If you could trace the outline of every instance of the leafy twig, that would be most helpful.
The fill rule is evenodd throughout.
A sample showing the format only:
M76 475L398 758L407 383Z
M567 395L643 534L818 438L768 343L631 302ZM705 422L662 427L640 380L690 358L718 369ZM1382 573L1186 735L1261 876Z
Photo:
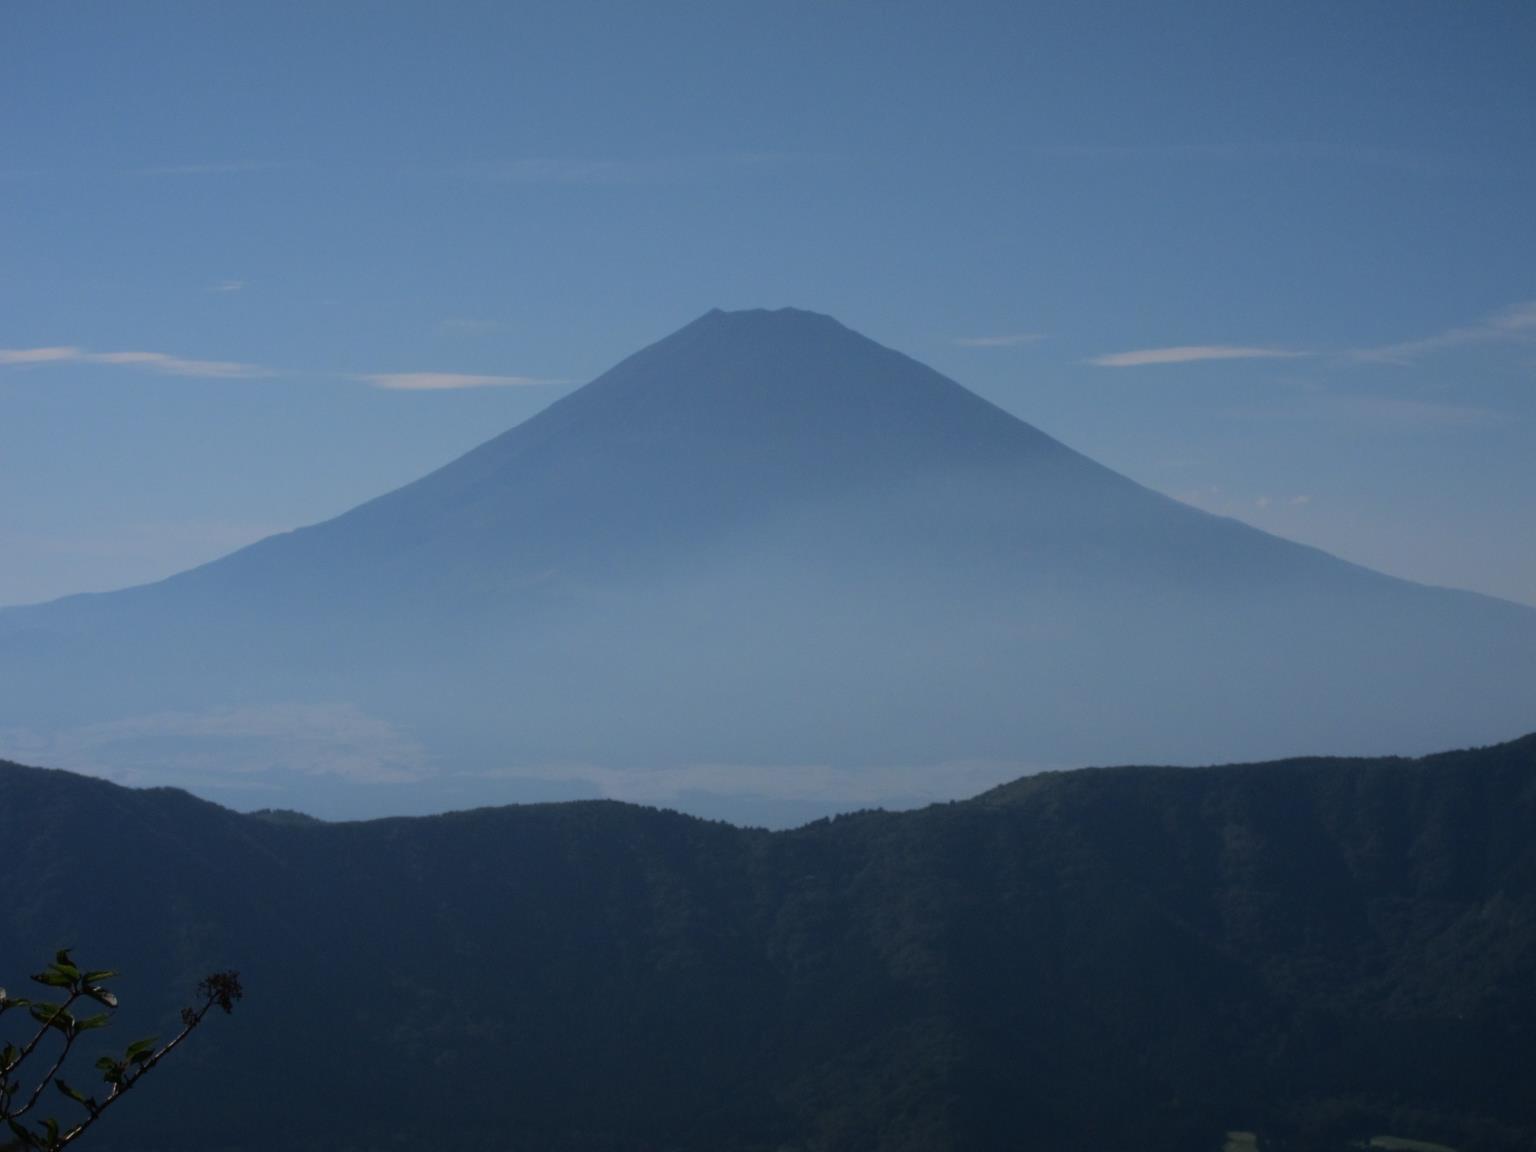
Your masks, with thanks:
M198 1005L181 1010L182 1029L163 1045L154 1036L131 1043L120 1057L104 1056L95 1063L109 1089L101 1100L80 1092L59 1076L80 1032L106 1026L119 1001L101 982L116 975L115 971L82 971L73 963L68 950L62 950L48 968L32 977L33 981L68 993L62 1004L13 999L0 987L0 1014L24 1007L41 1027L19 1048L9 1044L0 1049L0 1116L23 1147L40 1152L59 1152L81 1136L116 1102L187 1038L215 1006L227 1015L244 994L237 971L213 972L197 986ZM27 1124L22 1120L35 1107L49 1083L84 1109L87 1116L67 1129L54 1118ZM63 1035L61 1047L47 1070L27 1092L18 1079L18 1072L52 1030ZM70 1011L84 997L104 1006L108 1011L80 1019Z

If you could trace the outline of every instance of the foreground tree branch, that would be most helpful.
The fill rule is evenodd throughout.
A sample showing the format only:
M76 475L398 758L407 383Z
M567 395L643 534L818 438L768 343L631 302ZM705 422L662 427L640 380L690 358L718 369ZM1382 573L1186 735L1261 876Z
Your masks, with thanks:
M33 1025L22 1044L4 1043L0 1048L0 1118L16 1141L10 1147L50 1152L65 1148L90 1128L113 1105L191 1034L215 1006L228 1015L244 994L237 971L211 973L197 985L197 1002L181 1011L181 1030L163 1044L157 1036L131 1042L120 1057L103 1056L94 1063L106 1088L91 1096L73 1087L60 1076L80 1034L108 1025L119 1001L103 982L117 975L113 970L82 971L73 961L68 950L58 952L53 963L30 978L64 997L54 1001L12 998L0 987L0 1019L13 1012L25 1012ZM30 1117L50 1085L85 1111L85 1115L70 1126L53 1117L38 1120ZM75 1006L86 1000L105 1010L86 1016L76 1015ZM51 1036L58 1043L50 1058L43 1053Z

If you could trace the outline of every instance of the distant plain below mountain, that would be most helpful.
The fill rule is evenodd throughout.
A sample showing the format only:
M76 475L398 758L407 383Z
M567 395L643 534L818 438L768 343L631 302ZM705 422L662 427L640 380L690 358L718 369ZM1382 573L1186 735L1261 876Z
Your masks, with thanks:
M294 1152L472 1148L535 1152L1075 1152L1221 1152L1226 1133L1257 1133L1259 1152L1356 1152L1375 1137L1388 1149L1529 1152L1536 1133L1536 735L1510 744L1411 760L1309 760L1203 769L1129 768L1037 774L962 802L902 813L858 813L775 834L606 801L510 807L411 819L326 824L281 813L241 815L172 790L128 790L97 779L0 763L0 978L13 992L62 945L87 964L121 968L122 1015L109 1032L83 1036L73 1083L89 1091L98 1052L175 1028L175 1008L205 971L238 967L248 994L234 1018L202 1031L89 1136L97 1152ZM48 1111L74 1107L50 1092Z
M817 314L788 310L708 314L435 473L325 523L283 534L154 585L0 611L0 753L142 783L174 783L239 807L291 807L333 816L434 811L486 802L607 795L779 826L835 810L957 796L1040 767L1149 760L1190 764L1308 753L1416 753L1507 738L1536 726L1536 609L1400 581L1176 502L1102 467L924 366Z

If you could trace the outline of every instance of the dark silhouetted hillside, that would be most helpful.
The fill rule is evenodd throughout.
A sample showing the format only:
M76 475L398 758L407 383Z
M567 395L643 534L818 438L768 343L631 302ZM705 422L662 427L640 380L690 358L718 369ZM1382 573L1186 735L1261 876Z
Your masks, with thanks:
M1210 769L1120 768L1031 777L968 801L899 814L862 813L773 834L603 801L483 810L340 825L236 814L172 790L134 791L63 773L0 764L0 973L19 976L60 944L126 971L120 988L130 1006L167 1002L208 967L238 966L248 989L246 1009L123 1109L95 1147L123 1150L468 1148L746 1150L1218 1149L1225 1129L1259 1130L1268 1149L1331 1149L1382 1132L1504 1152L1536 1143L1536 736L1511 744L1414 760L1301 760Z

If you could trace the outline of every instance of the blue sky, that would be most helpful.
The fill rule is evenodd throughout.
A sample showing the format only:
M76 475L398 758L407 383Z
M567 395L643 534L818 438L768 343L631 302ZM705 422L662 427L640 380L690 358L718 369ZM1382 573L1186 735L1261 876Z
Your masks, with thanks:
M1536 7L1526 3L1061 4L905 3L38 3L4 0L0 19L0 604L156 579L279 529L324 518L442 463L710 308L793 305L819 310L925 361L1077 448L1159 490L1401 576L1536 601Z

